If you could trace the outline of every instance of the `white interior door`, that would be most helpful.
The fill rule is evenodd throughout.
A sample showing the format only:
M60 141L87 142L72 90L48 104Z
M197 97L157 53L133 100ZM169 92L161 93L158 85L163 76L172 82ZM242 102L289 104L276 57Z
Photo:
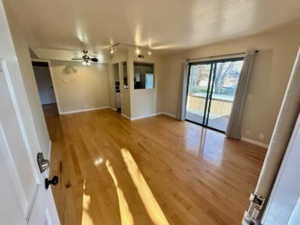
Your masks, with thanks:
M300 219L300 193L299 170L299 165L300 153L299 149L300 143L300 115L296 124L285 155L279 172L270 197L263 220L263 225L299 225Z
M47 155L49 150L45 143L47 138L40 138L46 136L47 130L43 130L43 126L36 126L38 121L42 125L41 117L37 117L37 113L33 103L35 88L29 82L31 77L30 70L30 56L28 46L20 31L16 25L17 24L12 14L10 14L10 23L14 29L10 29L8 21L7 12L4 7L4 2L0 0L0 26L1 30L0 47L0 176L1 180L0 189L0 225L59 225L57 214L51 191L51 189L46 190L44 184L47 171L42 174L38 168L36 157L38 152L43 152ZM5 1L7 10L9 5L10 1Z
M54 202L52 196L51 189L46 190L44 183L46 177L47 171L41 174L38 168L36 160L34 156L36 154L30 147L28 137L30 134L25 134L24 124L20 116L19 117L21 108L17 105L13 91L10 87L9 74L2 71L0 66L0 155L0 176L2 180L0 187L0 218L1 224L10 225L58 225L59 223Z
M0 137L0 176L3 180L5 184L0 186L0 198L2 203L0 207L0 214L1 224L21 225L26 224L26 221L23 213L24 209L22 207L20 203L20 198L17 198L23 196L23 193L19 193L22 195L18 196L18 184L15 182L18 180L14 179L15 175L13 169L15 168L10 168L11 164L11 156L8 151L5 145L4 141L5 141L4 137L2 124L0 124L0 132L1 130Z

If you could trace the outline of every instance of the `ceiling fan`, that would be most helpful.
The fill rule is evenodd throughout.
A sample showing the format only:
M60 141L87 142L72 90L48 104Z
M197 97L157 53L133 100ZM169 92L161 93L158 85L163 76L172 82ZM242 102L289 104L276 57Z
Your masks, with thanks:
M72 58L73 61L82 61L82 64L85 65L91 65L92 61L93 63L97 63L99 61L98 58L90 56L88 53L88 50L82 50L82 55L83 53L82 57L76 58Z

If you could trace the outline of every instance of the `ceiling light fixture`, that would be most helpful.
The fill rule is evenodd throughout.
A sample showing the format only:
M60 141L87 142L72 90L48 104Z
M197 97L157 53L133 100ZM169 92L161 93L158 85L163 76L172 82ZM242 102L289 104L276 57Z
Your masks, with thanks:
M76 58L72 58L73 61L81 61L83 65L91 65L91 63L97 63L99 61L97 57L92 56L88 54L88 50L83 50L82 52L82 56L77 58L76 56Z
M141 54L141 50L138 48L136 48L136 54L139 55Z
M116 48L121 44L119 43L114 43L116 44L111 44L109 48L108 46L109 53L112 55L116 53L118 49Z
M150 50L150 46L146 47L140 46L134 44L122 43L118 42L114 44L112 44L107 48L110 54L112 55L116 53L118 49L119 46L124 46L128 48L129 49L135 49L135 54L138 56L142 56L143 52L145 51L145 54L149 55L147 56L152 56L153 53L151 49Z
M82 61L82 65L86 66L90 66L91 64L91 62L89 61L84 61L86 60Z
M115 51L114 52L114 48L111 48L110 50L110 54L113 55Z

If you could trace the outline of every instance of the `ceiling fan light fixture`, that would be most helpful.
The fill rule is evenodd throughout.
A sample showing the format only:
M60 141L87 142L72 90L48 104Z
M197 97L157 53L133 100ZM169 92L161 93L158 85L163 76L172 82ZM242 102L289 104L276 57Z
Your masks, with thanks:
M80 57L72 58L73 61L81 61L82 65L87 66L93 65L91 64L93 63L98 63L99 61L98 57L94 57L89 55L88 52L88 50L82 50L82 54L84 54Z
M149 49L147 53L149 57L150 55L151 57L152 53Z
M82 61L82 65L87 66L91 65L91 62L89 61Z
M95 63L97 63L99 61L98 58L94 57L89 59L91 60L91 61Z

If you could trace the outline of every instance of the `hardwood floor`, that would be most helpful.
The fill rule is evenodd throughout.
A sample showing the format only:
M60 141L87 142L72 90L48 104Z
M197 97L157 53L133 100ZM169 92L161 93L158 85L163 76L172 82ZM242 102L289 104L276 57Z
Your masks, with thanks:
M43 104L42 106L44 113L46 117L49 116L57 116L59 114L58 111L57 105L56 103L52 103L50 104Z
M240 225L243 212L248 205L249 194L254 188L265 154L265 150L259 147L242 142L226 139L223 134L202 128L192 123L178 121L165 116L160 116L134 121L130 121L122 117L116 112L109 110L101 110L62 116L47 116L47 121L53 143L52 158L52 174L60 177L60 184L53 188L58 210L62 225L192 225Z

